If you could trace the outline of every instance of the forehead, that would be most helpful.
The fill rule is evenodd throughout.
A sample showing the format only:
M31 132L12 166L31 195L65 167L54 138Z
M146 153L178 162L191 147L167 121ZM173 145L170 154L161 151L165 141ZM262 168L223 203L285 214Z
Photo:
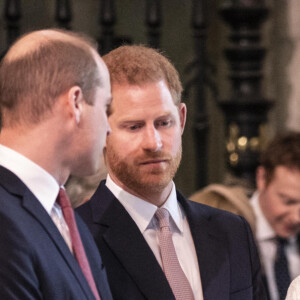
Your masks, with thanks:
M97 65L101 84L100 88L112 90L111 89L109 74L108 70L106 65L98 53L93 49L91 49L93 56Z
M296 168L291 168L284 166L277 166L274 171L273 182L275 179L278 183L279 182L287 184L289 183L291 184L295 184L299 185L299 190L300 188L299 182L300 178L300 170Z
M95 103L96 101L99 105L102 104L109 105L111 102L111 91L110 80L108 70L106 66L103 61L97 53L94 54L94 55L96 63L97 63L100 81L100 85L98 85L94 87L95 91Z
M296 168L291 168L293 169L283 166L279 166L275 168L275 169L273 178L267 188L275 189L276 191L289 197L294 199L298 199L300 202L300 184L299 186L300 178L300 171Z
M144 85L119 84L114 83L112 86L112 93L113 97L112 106L112 113L145 113L143 114L150 113L161 111L173 111L177 110L177 106L174 103L172 96L168 87L164 81L162 80L156 82L143 84Z

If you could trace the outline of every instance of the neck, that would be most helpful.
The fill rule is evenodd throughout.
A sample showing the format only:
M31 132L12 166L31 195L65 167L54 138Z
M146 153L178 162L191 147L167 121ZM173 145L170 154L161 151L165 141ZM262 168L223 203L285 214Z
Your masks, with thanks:
M140 188L136 186L134 187L130 187L125 185L114 176L115 175L110 174L111 179L119 186L124 190L129 193L143 200L159 207L160 207L165 203L169 196L172 190L173 185L171 180L165 187L157 186L153 187L149 187L141 186Z
M36 128L31 130L26 130L19 128L2 128L0 136L0 144L1 144L21 154L32 161L38 165L46 171L55 178L59 185L63 185L66 181L69 175L68 170L62 167L60 158L60 154L58 152L58 148L54 147L53 145L54 140L52 135L45 134L46 131L40 130Z
M127 192L132 194L140 198L145 201L157 206L157 207L161 207L167 200L171 192L172 186L170 183L167 187L162 190L158 190L154 189L147 191L143 190L139 191L136 190L136 191L129 189L125 187L124 190L128 191Z

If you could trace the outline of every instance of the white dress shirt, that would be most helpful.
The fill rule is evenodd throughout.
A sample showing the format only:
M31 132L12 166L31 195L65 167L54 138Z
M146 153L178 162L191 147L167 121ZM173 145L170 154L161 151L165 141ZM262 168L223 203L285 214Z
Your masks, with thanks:
M289 288L287 294L286 300L300 300L300 276L299 276L294 279Z
M256 234L255 234L259 249L261 262L263 266L265 274L267 278L270 296L272 300L278 300L279 298L276 283L274 269L274 265L277 248L276 238L276 234L262 212L259 202L259 193L255 192L252 197L250 202L253 208L256 218ZM288 243L285 247L291 279L293 279L299 275L300 275L300 256L298 250L298 246L297 242L296 237L292 237L288 239Z
M13 173L25 184L38 200L49 215L59 230L66 242L70 250L72 249L70 236L68 228L63 216L60 206L55 202L59 191L59 186L55 178L38 165L21 154L7 147L0 144L0 165L11 171Z
M183 210L177 200L175 185L173 182L172 190L167 200L162 207L166 208L170 214L171 229L173 233L172 237L178 259L183 270L190 284L194 294L195 300L203 300L203 294L197 257L193 240L187 219ZM106 185L124 207L134 221L141 232L156 258L162 268L162 264L159 247L158 237L157 233L159 228L154 215L158 207L127 192L113 182L109 175L107 177Z

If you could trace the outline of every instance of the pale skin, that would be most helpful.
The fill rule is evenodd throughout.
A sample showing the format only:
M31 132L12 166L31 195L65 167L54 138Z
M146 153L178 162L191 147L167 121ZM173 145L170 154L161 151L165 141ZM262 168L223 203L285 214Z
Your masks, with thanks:
M299 186L300 178L300 170L296 168L288 168L284 166L276 166L272 180L267 184L265 177L265 171L263 167L259 167L257 173L257 186L260 193L259 203L264 214L267 220L277 235L283 238L288 238L300 232L300 184Z
M3 127L0 136L0 143L22 154L37 164L49 173L55 178L59 185L63 185L66 181L70 173L75 173L82 169L81 175L90 175L96 172L99 165L100 156L105 143L106 136L110 131L106 115L106 110L111 101L110 85L108 72L106 67L102 60L95 51L91 49L91 52L97 62L99 71L103 75L104 87L97 87L95 91L96 103L92 106L87 104L84 100L84 96L79 86L74 86L58 97L52 107L52 111L46 114L44 120L36 124L32 124L26 120L12 127ZM8 54L9 59L14 59L36 47L46 39L73 39L67 35L50 30L45 30L31 34L23 38L12 48ZM9 112L5 112L4 117L9 118ZM99 128L91 132L91 128Z
M60 96L53 107L53 116L34 126L24 124L10 128L4 128L1 130L0 143L22 154L43 168L55 178L59 184L63 185L70 173L70 167L65 166L64 155L58 155L58 151L63 151L63 141L61 141L61 134L59 135L57 130L48 131L51 128L62 128L63 131L70 132L73 130L76 125L75 119L76 114L80 114L81 106L79 103L73 104L73 95L76 91L79 96L81 93L81 89L75 87L63 95ZM52 145L57 145L57 147L52 147ZM82 98L81 95L77 98Z
M160 207L166 200L170 193L172 187L171 178L169 178L169 173L170 166L181 148L181 136L184 129L186 118L186 106L182 103L175 105L169 90L165 82L162 80L157 82L144 84L140 86L125 84L113 84L112 89L113 99L111 107L111 113L109 116L109 122L113 132L107 137L107 152L113 150L118 156L119 161L122 162L131 168L128 178L138 174L135 182L142 183L137 185L132 185L128 184L117 175L115 171L115 167L111 167L108 161L108 171L113 181L130 193L142 199Z

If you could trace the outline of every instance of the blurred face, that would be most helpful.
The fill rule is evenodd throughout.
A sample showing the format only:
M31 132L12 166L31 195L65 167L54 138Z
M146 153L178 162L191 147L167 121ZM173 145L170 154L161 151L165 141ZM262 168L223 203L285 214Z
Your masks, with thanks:
M94 98L94 104L90 105L83 101L83 115L81 119L80 130L81 130L80 137L79 146L82 150L81 157L78 158L78 164L80 165L76 173L74 171L73 174L80 175L91 175L97 172L99 168L103 168L103 161L102 157L104 148L106 143L106 138L110 131L110 129L107 118L107 108L111 102L111 90L108 70L103 62L98 57L99 71L101 72L102 86L95 89Z
M260 193L259 202L262 210L269 223L278 236L283 238L287 238L294 235L300 231L300 171L296 169L290 169L283 166L279 166L275 168L274 176L271 182L267 186L264 177L264 170L262 166L258 172L257 183L258 189Z
M163 80L155 83L150 83L140 86L126 84L120 85L117 84L112 86L113 99L111 107L111 112L109 116L109 123L112 130L111 134L107 138L107 146L106 157L109 173L113 180L123 188L129 192L139 196L153 192L161 192L170 187L171 181L175 174L180 162L181 156L181 137L184 127L186 115L186 107L181 103L179 108L174 103L166 83Z

